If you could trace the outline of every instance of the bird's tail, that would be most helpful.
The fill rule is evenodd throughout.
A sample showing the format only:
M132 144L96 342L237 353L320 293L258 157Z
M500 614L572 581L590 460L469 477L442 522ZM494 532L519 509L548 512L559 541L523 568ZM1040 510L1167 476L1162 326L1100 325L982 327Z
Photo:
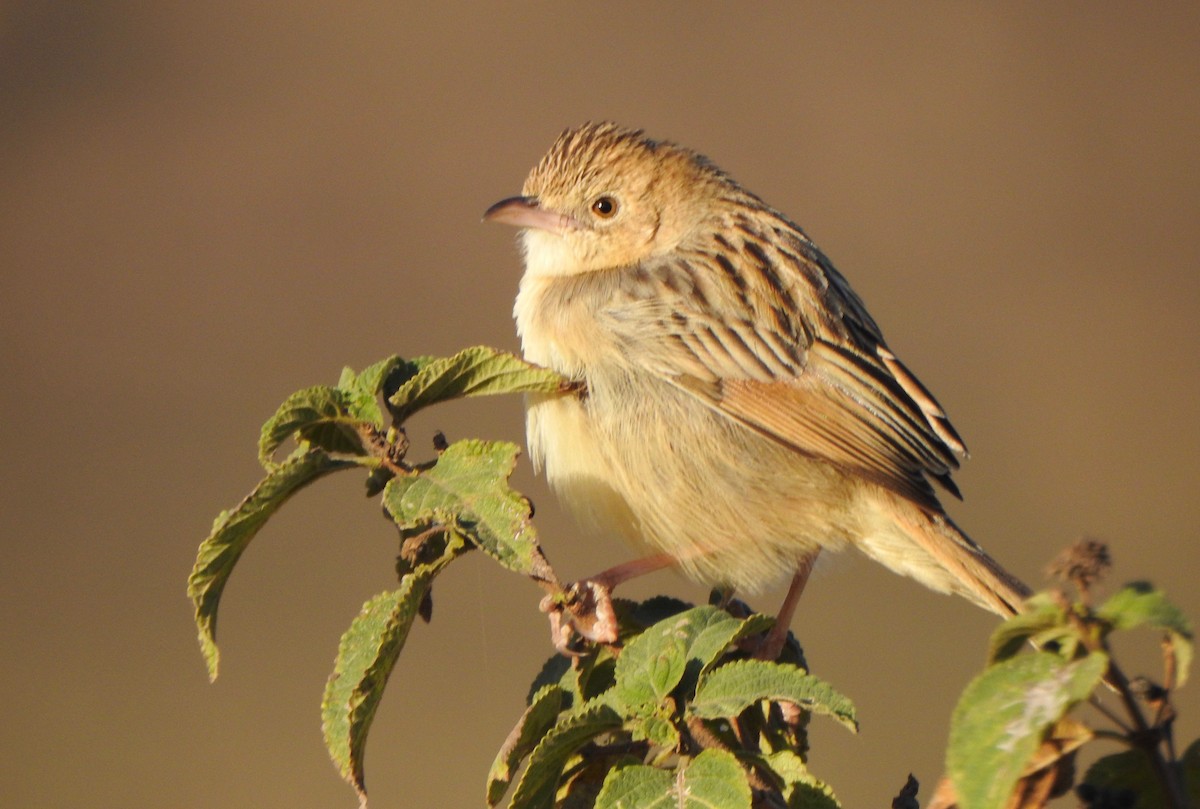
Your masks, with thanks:
M864 552L897 572L914 577L934 590L954 592L1003 617L1009 617L1023 611L1024 602L1032 592L1029 587L1007 571L964 533L944 514L927 512L909 501L889 493L887 512L909 549L908 554L898 550L896 542L866 540L861 546Z

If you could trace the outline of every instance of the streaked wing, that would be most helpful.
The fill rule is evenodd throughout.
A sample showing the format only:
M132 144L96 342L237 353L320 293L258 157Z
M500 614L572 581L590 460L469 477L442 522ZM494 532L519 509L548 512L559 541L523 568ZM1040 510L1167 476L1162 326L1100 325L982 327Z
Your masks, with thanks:
M794 226L779 220L769 236L755 229L746 218L732 232L736 237L715 236L713 244L625 270L636 275L636 282L625 286L627 296L607 311L610 329L627 338L628 357L745 425L787 445L878 483L931 510L940 508L926 476L933 477L958 496L950 475L965 448L935 399L892 353L859 299L828 261Z

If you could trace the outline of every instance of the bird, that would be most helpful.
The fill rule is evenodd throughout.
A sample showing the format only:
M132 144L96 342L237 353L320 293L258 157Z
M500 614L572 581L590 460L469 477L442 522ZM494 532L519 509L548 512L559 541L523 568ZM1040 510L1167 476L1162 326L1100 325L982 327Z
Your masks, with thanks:
M951 476L967 449L938 401L892 351L857 293L801 228L696 151L612 122L592 122L563 131L526 178L521 193L490 206L483 219L517 227L524 266L513 311L525 360L556 370L573 383L561 392L528 395L525 432L532 462L578 521L594 531L619 534L646 555L592 578L605 592L634 575L669 566L700 583L753 595L792 576L771 644L779 647L818 554L850 547L937 592L957 594L1003 617L1018 613L1030 592L947 517L934 485L960 498Z

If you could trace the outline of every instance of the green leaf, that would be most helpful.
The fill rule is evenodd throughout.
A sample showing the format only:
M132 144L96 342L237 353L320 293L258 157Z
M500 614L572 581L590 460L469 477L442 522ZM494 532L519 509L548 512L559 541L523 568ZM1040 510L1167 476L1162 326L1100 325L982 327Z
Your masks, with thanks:
M673 777L669 772L643 765L624 766L610 772L596 800L595 809L750 809L752 796L746 773L733 755L721 750L710 749L703 752L690 761L680 763Z
M488 776L487 789L487 806L496 806L506 791L521 761L532 751L555 722L567 699L567 692L556 684L541 688L532 698L528 707L503 744L493 763Z
M595 809L675 809L679 805L672 795L675 780L669 772L649 766L638 764L615 768L609 773L596 800Z
M657 706L675 687L683 676L686 663L686 647L690 612L657 623L628 643L616 661L615 684L611 692L619 706L635 709L646 706Z
M596 736L618 729L622 723L621 716L608 705L597 705L587 710L565 718L544 736L530 756L528 765L508 805L512 809L551 809L554 804L556 789L566 763L572 755Z
M616 660L612 649L608 647L601 647L592 651L582 660L575 664L578 669L577 685L581 702L593 699L608 691L615 684L615 674Z
M1051 652L1036 652L1008 659L987 669L968 685L954 710L947 756L947 773L955 785L962 809L999 809L1005 806L1014 787L1047 731L1075 704L1089 696L1107 670L1108 658L1102 653L1094 653L1080 660L1069 662Z
M356 466L353 462L334 459L324 452L317 450L290 458L267 475L235 509L221 513L215 520L210 534L199 546L196 560L188 581L188 594L195 606L195 619L199 632L199 640L211 680L215 680L218 672L219 653L215 640L218 607L223 590L238 560L256 534L273 514L297 491L321 477L335 471Z
M337 388L349 395L348 410L351 416L361 421L368 422L380 429L383 425L383 414L379 404L379 398L385 384L394 373L407 371L411 368L410 376L416 373L416 368L395 354L385 359L375 363L356 374L353 370L347 367L343 369Z
M716 809L748 809L751 805L751 793L746 773L733 755L725 751L712 749L702 752L687 765L678 791L684 800L683 807L712 807Z
M515 465L518 449L511 443L464 440L450 445L441 455L433 468L410 475L399 476L389 481L384 490L383 503L394 520L404 528L441 525L453 528L510 570L528 575L536 571L540 554L527 500L508 486L507 480Z
M718 661L728 646L740 638L762 631L771 625L771 619L763 615L740 620L713 606L700 606L662 619L628 643L617 662L614 696L622 705L631 706L657 704L682 683L681 696L690 697L701 674Z
M756 614L744 619L735 618L724 611L712 606L702 606L692 611L686 655L688 659L685 674L681 681L681 693L689 697L694 691L700 677L720 662L726 650L735 642L765 631L773 625L774 619L769 616Z
M350 414L351 394L330 386L316 386L291 394L262 428L259 441L259 461L268 471L276 467L272 457L281 444L294 435L298 441L306 441L330 453L364 454L364 448L357 427L363 420Z
M1160 809L1169 805L1149 757L1142 749L1132 749L1121 753L1109 755L1099 759L1088 769L1082 783L1113 798L1124 798L1118 802L1113 800L1095 802L1102 806L1110 805L1126 807L1130 809Z
M1142 750L1134 749L1100 758L1090 767L1081 782L1114 798L1121 792L1131 800L1124 803L1093 801L1091 805L1121 805L1133 809L1156 809L1170 805L1148 756ZM1184 792L1192 806L1200 806L1200 740L1196 740L1184 753L1179 761L1179 771L1183 779Z
M1187 679L1193 654L1193 631L1189 620L1176 606L1168 601L1163 593L1155 589L1148 582L1132 582L1116 593L1097 610L1097 616L1110 623L1114 630L1130 629L1145 624L1167 633L1173 645L1177 663L1176 686L1183 686Z
M789 750L781 750L764 756L764 761L785 785L782 794L790 809L840 809L840 805L830 787L812 775L802 757Z
M556 372L530 364L511 354L483 346L478 346L461 351L452 357L430 360L389 398L389 406L396 421L402 423L419 410L441 401L465 397L518 392L554 392L562 389L567 381Z
M759 700L791 701L810 711L830 716L854 732L857 728L854 708L850 700L833 689L828 683L794 666L756 660L734 661L715 669L701 680L690 709L692 714L701 718L734 717Z
M378 400L386 384L397 385L416 374L430 359L407 362L394 355L369 366L359 374L347 367L343 369L337 387L316 386L292 393L262 428L259 441L259 462L269 470L275 466L272 457L285 440L293 437L299 442L307 442L330 453L365 454L359 427L369 425L377 429L383 429L383 414Z
M530 689L526 697L526 703L531 704L535 696L544 688L551 685L558 686L566 692L568 700L573 700L579 698L581 694L578 683L577 672L573 659L561 654L556 653L546 660L538 674L531 684ZM586 662L587 658L583 658L580 662Z
M413 366L409 377L420 369L407 362L397 355L393 355L366 367L361 373L356 373L350 368L344 368L337 388L350 392L357 392L369 395L376 396L383 392L384 385L388 378L403 365Z
M625 724L635 741L646 740L652 744L668 750L674 750L678 748L680 741L680 734L672 720L669 712L665 707L653 712L630 720Z
M609 689L614 683L615 658L610 647L593 647L587 654L572 658L557 653L548 659L531 685L527 701L542 688L548 685L556 685L562 688L566 694L564 710L570 710L578 706L593 707L585 704Z
M995 629L990 640L988 654L988 665L1013 657L1021 651L1029 640L1041 632L1066 624L1066 613L1062 606L1055 602L1048 594L1039 593L1026 601L1026 611L1008 618Z
M400 589L379 594L367 602L341 638L334 671L327 683L322 703L322 727L327 750L340 773L357 791L361 803L365 803L366 794L363 771L363 755L368 733L388 679L403 647L422 601L429 589L436 571L431 567L402 577Z
M441 541L426 545L427 560L415 566L401 578L399 590L383 593L368 601L341 639L333 673L327 683L322 704L322 725L328 752L342 775L358 792L362 805L366 798L363 776L363 757L368 733L384 689L423 602L428 595L434 578L443 568L469 548L464 540L455 536L443 536Z

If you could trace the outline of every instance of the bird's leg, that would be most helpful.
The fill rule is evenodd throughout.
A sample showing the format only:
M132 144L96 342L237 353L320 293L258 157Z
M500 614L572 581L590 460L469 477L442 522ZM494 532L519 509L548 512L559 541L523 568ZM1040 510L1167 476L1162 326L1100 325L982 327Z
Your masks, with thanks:
M669 554L663 553L632 560L615 566L591 577L587 580L610 591L620 584L637 577L675 564L676 558Z
M776 618L775 623L763 640L755 654L756 659L772 661L777 659L786 641L792 619L801 596L814 566L819 550L800 561Z
M568 655L572 629L584 638L595 643L614 643L618 636L618 627L611 595L616 586L631 579L675 564L676 559L668 554L657 554L617 565L591 577L572 583L565 588L565 600L547 595L539 607L550 616L552 635L556 649ZM564 623L564 611L570 614Z

